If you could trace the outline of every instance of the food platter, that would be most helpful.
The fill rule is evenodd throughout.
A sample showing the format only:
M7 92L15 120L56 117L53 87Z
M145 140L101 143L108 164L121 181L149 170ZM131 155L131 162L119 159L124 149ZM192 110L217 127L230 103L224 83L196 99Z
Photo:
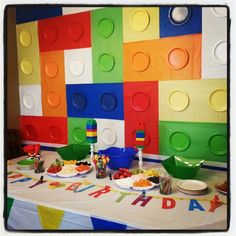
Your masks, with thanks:
M138 175L133 175L130 177L119 179L114 179L113 181L119 188L126 189L131 189L139 191L148 190L150 190L157 186L159 186L159 183L156 183L158 184L152 182L147 179L147 176L146 176L142 174L136 174ZM134 186L134 183L142 180L143 182L145 181L150 184L147 186Z
M56 177L67 178L74 177L78 175L82 175L88 173L92 168L91 164L86 162L86 165L85 162L81 163L77 163L62 161L57 160L56 162L52 163L50 167L47 169L47 173L49 176ZM74 164L71 164L72 163Z

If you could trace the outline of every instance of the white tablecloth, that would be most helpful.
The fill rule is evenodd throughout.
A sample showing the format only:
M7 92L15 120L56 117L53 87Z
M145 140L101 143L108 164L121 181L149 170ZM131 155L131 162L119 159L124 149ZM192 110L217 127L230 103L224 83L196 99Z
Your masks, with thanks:
M39 221L34 217L37 211L36 206L40 205L65 211L64 217L59 229L94 229L91 219L99 219L117 223L122 225L126 225L126 229L135 229L164 230L179 229L183 230L190 229L226 229L227 225L227 204L222 205L213 212L209 212L210 205L210 201L217 194L222 202L227 203L227 197L215 190L214 185L223 181L226 179L226 172L206 169L200 169L195 179L204 181L208 184L209 190L207 194L200 196L194 196L186 195L177 191L176 186L178 179L173 179L173 194L165 196L159 193L159 187L146 192L147 196L153 197L145 206L141 206L142 201L136 204L132 204L139 196L142 193L132 190L120 189L108 177L104 179L96 179L94 169L88 173L86 179L80 176L71 178L61 178L48 176L46 173L40 174L35 174L34 171L22 171L16 170L16 164L8 165L8 171L13 171L12 175L17 172L25 175L17 179L27 176L33 178L26 182L9 183L15 179L8 178L8 197L15 199L15 202L11 210L8 222L9 227L18 229L25 227L24 229L38 229L39 225ZM89 189L76 193L65 189L74 182L79 182L84 183L85 180L90 182L90 185L96 185ZM60 159L59 155L55 152L47 151L43 151L42 154L45 158L45 165L46 169L56 158ZM174 199L176 204L174 208L170 209L162 209L163 198L170 198ZM110 187L111 191L96 198L89 194L101 189L106 185ZM53 189L48 189L48 184L54 181L58 181L65 183L65 187ZM190 210L190 205L191 199L197 199L197 201L202 207L204 211L197 208ZM28 188L39 179L42 174L45 180L50 181L32 188ZM144 162L144 168L162 168L159 163ZM119 202L118 200L123 191L130 193ZM27 212L23 218L15 217L24 212ZM134 161L132 168L138 167L137 162ZM13 159L14 163L24 157ZM79 190L85 187L89 185L81 185ZM74 221L76 215L80 220Z

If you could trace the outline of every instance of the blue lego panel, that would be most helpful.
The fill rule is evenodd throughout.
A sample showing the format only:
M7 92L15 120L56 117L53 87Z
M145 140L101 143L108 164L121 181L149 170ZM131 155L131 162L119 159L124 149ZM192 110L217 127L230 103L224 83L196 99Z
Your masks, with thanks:
M55 5L19 5L21 6L16 6L16 22L17 24L29 22L47 18L58 16L62 15L62 7Z
M194 34L201 33L202 31L202 8L197 6L188 6L184 7L160 7L160 36L161 38L166 37L182 35L190 34Z
M69 117L94 118L100 118L113 119L124 120L123 90L123 83L118 83L116 84L71 84L66 85L67 101L67 109Z

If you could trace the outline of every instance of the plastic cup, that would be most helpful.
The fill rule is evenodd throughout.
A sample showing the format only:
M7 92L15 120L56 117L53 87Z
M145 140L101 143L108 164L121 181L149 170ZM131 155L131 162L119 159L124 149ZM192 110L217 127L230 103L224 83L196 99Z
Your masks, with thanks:
M34 165L34 172L37 173L43 173L45 171L44 166L44 160L39 158L35 158Z
M172 193L172 176L167 174L161 174L159 178L160 188L160 194L167 195Z
M106 171L106 167L108 166L104 166L100 168L96 166L95 165L96 173L96 178L101 179L106 178L107 174Z

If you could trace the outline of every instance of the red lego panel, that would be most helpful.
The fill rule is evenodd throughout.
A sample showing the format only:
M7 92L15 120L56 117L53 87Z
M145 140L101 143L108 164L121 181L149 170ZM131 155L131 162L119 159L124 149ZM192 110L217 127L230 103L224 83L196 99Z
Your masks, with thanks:
M27 141L33 141L49 143L67 144L68 143L67 132L67 118L61 117L50 117L28 116L21 116L20 119L20 128L22 140Z
M144 124L145 129L145 145L144 152L149 153L158 154L158 81L155 82L134 82L136 83L128 82L124 83L124 101L125 123L125 142L126 146L135 146L135 132L138 128L140 122Z
M73 14L60 16L48 19L38 20L39 46L41 52L48 51L62 50L66 49L83 48L91 47L91 31L90 12L90 11Z

